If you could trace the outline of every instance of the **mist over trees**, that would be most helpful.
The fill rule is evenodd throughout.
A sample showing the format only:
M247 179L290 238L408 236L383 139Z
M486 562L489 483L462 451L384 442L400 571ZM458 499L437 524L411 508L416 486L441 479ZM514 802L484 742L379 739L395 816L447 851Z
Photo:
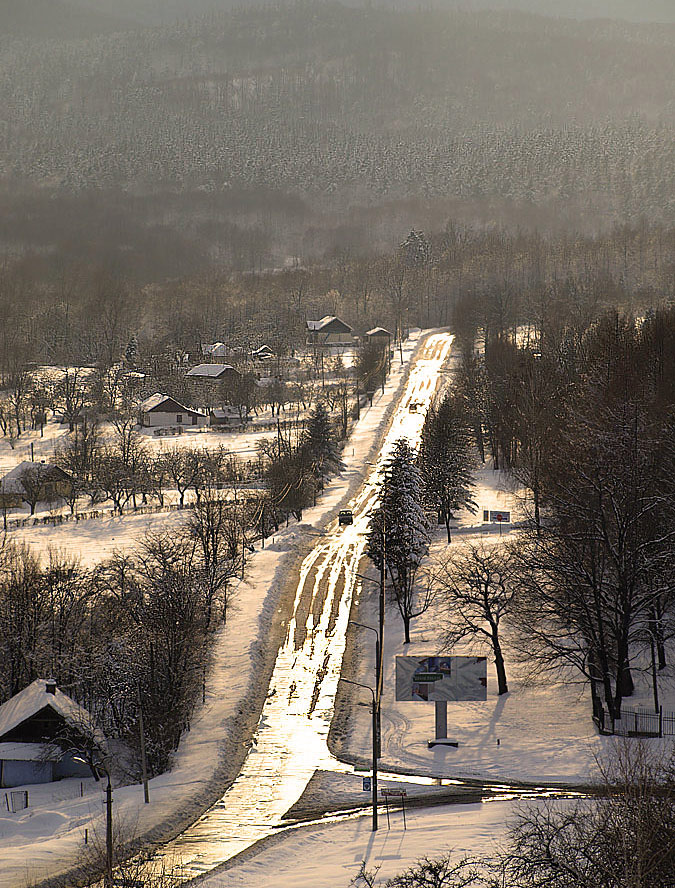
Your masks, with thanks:
M216 12L201 18L193 5L189 22L68 41L34 41L6 36L0 44L0 185L5 212L0 227L0 245L11 251L76 251L79 257L112 258L123 273L150 279L179 276L209 264L251 270L282 264L290 257L319 257L335 249L389 246L405 225L435 230L450 216L468 223L507 223L529 228L594 230L633 216L672 223L672 188L669 173L672 139L673 30L665 26L562 20L519 14L430 9L353 8L334 3L296 3Z

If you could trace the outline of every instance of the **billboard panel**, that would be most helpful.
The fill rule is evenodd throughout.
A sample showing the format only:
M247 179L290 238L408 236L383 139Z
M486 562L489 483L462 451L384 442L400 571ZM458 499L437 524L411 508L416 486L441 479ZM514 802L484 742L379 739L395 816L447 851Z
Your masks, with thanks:
M449 656L406 657L397 656L396 661L396 700L401 701L443 701L454 702L487 700L487 657Z
M483 510L483 522L488 523L511 523L511 512L504 510Z

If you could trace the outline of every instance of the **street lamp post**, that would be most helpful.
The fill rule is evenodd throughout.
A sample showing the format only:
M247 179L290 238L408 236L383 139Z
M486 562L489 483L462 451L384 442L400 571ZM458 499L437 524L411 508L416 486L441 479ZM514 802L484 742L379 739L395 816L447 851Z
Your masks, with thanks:
M377 713L378 709L377 705L375 692L370 686L341 677L341 681L369 690L372 696L372 733L373 737L372 750L372 831L377 831L378 827L377 799L378 791L377 777L378 759L378 740L377 733L378 729L377 718Z
M379 582L379 611L378 616L379 626L379 630L372 629L378 633L379 647L379 651L377 657L377 669L376 673L378 700L381 699L383 688L383 663L384 651L383 647L384 633L385 603L385 554L383 551L383 557L380 571ZM352 575L362 580L373 582L378 582L377 579L356 572Z
M376 695L377 707L377 733L378 755L381 755L381 697L382 683L380 680L380 672L382 664L380 655L381 647L380 636L378 630L372 627L354 620L349 620L349 624L374 632L376 637L375 646Z

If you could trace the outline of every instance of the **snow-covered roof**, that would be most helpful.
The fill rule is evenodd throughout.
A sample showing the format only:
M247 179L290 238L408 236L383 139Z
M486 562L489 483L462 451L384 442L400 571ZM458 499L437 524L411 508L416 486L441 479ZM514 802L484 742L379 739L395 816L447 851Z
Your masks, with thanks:
M237 407L230 405L226 405L219 408L215 408L210 411L210 415L216 419L223 418L229 418L234 417L239 418L242 414L247 415L247 408L243 407L242 411Z
M200 411L188 407L182 404L170 396L159 393L155 393L144 400L140 406L141 411L144 413L155 411L172 413L183 412L193 415L201 416L206 418L206 414Z
M202 344L201 348L203 355L222 356L228 354L228 347L222 342L219 341L211 344Z
M58 748L50 744L10 742L0 743L0 760L9 761L57 761L61 759L62 753Z
M318 320L307 320L307 326L310 331L317 332L325 331L329 326L334 326L342 332L351 332L352 328L335 316L325 316Z
M0 706L0 739L47 706L59 715L69 724L80 731L91 730L92 718L86 710L57 688L54 694L47 692L46 687L48 683L45 679L36 679L29 685ZM104 739L100 731L92 731L97 742L102 743Z
M366 332L365 336L372 337L385 336L390 337L393 335L384 328L380 326L378 326Z
M21 494L25 493L25 489L21 482L22 477L26 471L38 471L44 474L45 480L50 480L52 475L56 474L65 479L69 476L59 468L50 464L42 462L32 462L29 460L25 460L13 467L0 481L0 493L7 494Z
M144 413L152 410L164 403L170 397L158 392L157 392L147 398L141 403L140 408Z
M186 376L196 378L202 378L217 379L221 376L230 371L237 372L232 365L219 363L203 363L192 368L187 372Z

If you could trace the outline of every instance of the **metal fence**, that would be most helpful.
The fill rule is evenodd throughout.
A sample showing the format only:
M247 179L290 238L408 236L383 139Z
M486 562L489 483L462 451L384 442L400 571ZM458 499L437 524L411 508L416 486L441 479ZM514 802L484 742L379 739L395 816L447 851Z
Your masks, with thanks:
M594 719L601 734L631 737L654 737L675 736L675 712L664 712L661 706L658 712L646 709L622 707L620 719L612 719L601 705L596 707Z

